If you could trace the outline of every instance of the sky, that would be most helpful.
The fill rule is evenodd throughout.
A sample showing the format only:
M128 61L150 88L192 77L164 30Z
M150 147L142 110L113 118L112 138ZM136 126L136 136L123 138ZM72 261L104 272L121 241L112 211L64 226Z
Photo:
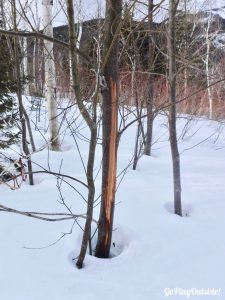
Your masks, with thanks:
M105 0L74 0L75 12L75 19L86 20L95 18L99 16L104 17ZM28 14L29 20L36 29L41 27L42 4L42 0L17 0L17 8L21 11L19 2L25 9ZM225 6L224 1L220 0L200 0L196 1L190 0L188 6L191 11L204 10L215 8L220 8ZM66 6L65 1L59 0L54 0L54 14L53 25L54 27L62 25L67 24L66 10ZM141 20L146 16L147 12L147 6L148 0L141 0L143 1L138 1L135 7L134 16L137 19ZM168 10L168 0L165 0L161 6L160 9L155 11L154 21L159 22L166 18ZM21 20L20 25L26 29L30 29L27 21ZM154 2L156 5L163 1L160 0L155 0ZM225 17L225 8L220 14Z

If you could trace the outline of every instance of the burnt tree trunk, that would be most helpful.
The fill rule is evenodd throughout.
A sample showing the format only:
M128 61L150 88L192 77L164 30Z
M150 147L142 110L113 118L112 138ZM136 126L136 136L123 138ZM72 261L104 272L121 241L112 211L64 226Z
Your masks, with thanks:
M117 152L118 119L118 56L119 36L121 19L122 5L122 0L106 0L106 7L105 29L104 38L104 51L103 74L107 86L102 87L102 94L103 98L102 103L102 109L103 113L102 120L102 133L103 137L102 146L103 151L102 168L102 192L98 231L98 238L96 248L96 256L102 258L108 258L110 253L110 248L112 235L114 212L114 207L116 187Z
M153 106L153 86L154 80L152 72L153 71L154 57L154 43L152 35L153 29L153 9L154 7L153 0L149 0L148 5L148 21L149 41L149 53L148 62L149 64L148 69L149 73L148 78L147 99L146 103L147 111L147 122L146 141L144 153L149 156L151 155L152 141L153 123L154 119Z
M174 196L174 210L175 214L182 216L181 193L180 165L180 157L178 147L177 137L176 122L176 68L175 45L175 17L178 1L170 0L169 3L169 17L168 40L168 49L169 71L169 94L170 102L169 119L169 123L170 143L172 159L173 169L173 174Z

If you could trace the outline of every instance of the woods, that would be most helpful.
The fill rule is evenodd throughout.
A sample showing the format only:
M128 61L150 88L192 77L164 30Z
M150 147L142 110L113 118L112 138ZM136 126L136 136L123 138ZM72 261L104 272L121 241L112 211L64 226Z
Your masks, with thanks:
M73 221L69 233L63 233L59 240L72 233L75 227L80 228L79 250L72 262L80 269L84 267L86 255L110 260L117 245L113 239L115 215L120 208L117 204L117 194L127 172L133 167L133 171L138 177L139 163L145 162L149 172L157 173L158 167L153 163L162 142L169 140L172 164L167 176L171 180L172 194L164 195L165 200L173 201L172 213L183 218L189 214L183 208L181 193L183 180L181 171L182 161L179 144L197 133L189 133L189 124L198 117L224 123L225 94L224 83L224 24L218 16L206 11L195 11L189 9L188 1L177 1L169 0L167 4L150 0L141 4L137 1L107 0L97 6L96 11L92 12L93 19L85 19L82 1L68 0L64 4L49 0L43 0L41 14L37 0L35 5L1 0L0 5L0 54L0 183L7 183L21 177L24 183L28 175L30 186L53 177L55 181L54 197L62 206L46 211L40 208L34 210L17 208L0 202L0 211L26 216L48 222ZM132 153L132 157L121 164L124 168L118 167L118 158L123 151L124 143ZM61 13L64 17L63 25L55 26L54 22ZM137 133L125 141L123 137L134 127ZM147 196L149 203L161 193L158 189L156 194L149 192ZM68 160L67 154L72 148L77 159ZM10 162L10 175L6 179L3 175L8 166L5 162ZM177 124L181 118L186 122L181 129ZM19 173L14 162L19 159L21 163ZM65 158L58 159L60 152L65 153ZM163 128L167 130L160 137L160 130ZM76 204L82 200L82 205L77 209ZM159 123L154 132L156 118ZM203 139L210 140L210 135ZM67 167L64 172L64 163ZM137 188L134 180L133 185Z

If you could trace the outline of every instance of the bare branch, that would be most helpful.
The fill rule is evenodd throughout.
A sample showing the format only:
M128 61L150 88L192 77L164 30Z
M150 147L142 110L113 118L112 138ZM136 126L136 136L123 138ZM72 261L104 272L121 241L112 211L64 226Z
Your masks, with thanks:
M55 222L58 221L63 221L80 218L85 219L87 218L85 214L81 214L63 213L45 213L41 212L23 211L15 209L2 205L0 205L0 211L4 212L13 213L26 216L29 217L45 221ZM93 219L91 220L97 224L97 221Z
M1 29L0 30L0 34L3 34L9 36L13 36L30 37L34 37L36 38L45 40L50 41L56 44L60 45L64 47L69 48L69 44L65 42L59 40L55 38L47 36L41 33L36 31L32 32L26 31L17 31L19 32L13 31L9 31ZM77 54L81 56L83 58L88 62L90 62L90 60L88 56L84 53L78 49L76 47Z
M67 175L55 172L45 170L43 171L35 171L31 172L34 174L38 174L42 173L54 175L60 177L64 177L72 180L77 182L81 184L87 188L88 188L88 185L81 181L82 180L77 179L74 177ZM29 172L25 172L24 174L29 174Z

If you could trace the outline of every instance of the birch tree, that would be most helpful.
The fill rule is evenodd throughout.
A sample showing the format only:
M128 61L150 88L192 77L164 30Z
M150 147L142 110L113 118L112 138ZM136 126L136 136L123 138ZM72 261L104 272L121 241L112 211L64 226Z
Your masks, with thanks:
M58 128L57 117L57 112L56 89L55 68L54 61L53 46L53 42L45 39L44 43L45 47L45 52L44 50L45 56L45 96L47 101L48 111L49 124L50 144L51 149L55 151L59 151L59 138L58 134L59 134ZM42 5L43 3L43 19L44 33L46 36L53 37L53 29L52 22L53 14L52 16L53 8L53 0L43 0Z
M205 66L205 70L206 74L207 84L208 88L207 89L209 104L209 118L212 119L213 115L213 100L212 91L210 86L211 82L210 65L210 59L211 41L210 31L212 20L212 13L210 12L208 17L207 24L205 31L206 50L206 52L205 59L203 59Z

